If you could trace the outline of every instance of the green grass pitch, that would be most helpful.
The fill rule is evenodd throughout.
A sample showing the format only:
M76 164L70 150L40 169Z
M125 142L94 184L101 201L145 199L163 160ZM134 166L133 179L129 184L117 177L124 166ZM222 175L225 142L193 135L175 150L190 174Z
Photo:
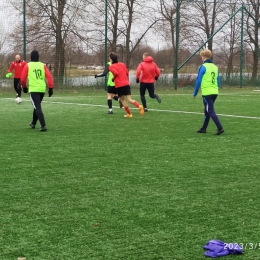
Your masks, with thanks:
M243 243L245 253L240 256L226 256L225 259L258 260L260 255L260 223L259 219L260 203L260 151L260 94L250 89L238 89L228 90L222 89L214 106L226 131L223 135L215 136L216 128L211 120L207 134L196 134L203 121L203 106L201 97L192 98L192 90L158 91L162 99L161 105L147 96L149 112L141 117L138 110L131 106L133 118L123 118L124 110L119 108L117 102L113 101L114 115L107 115L106 92L85 92L77 93L56 91L52 97L45 97L43 105L48 131L43 133L39 131L39 124L35 130L29 128L28 124L31 120L32 108L28 95L23 94L23 102L20 106L15 103L13 94L4 92L0 97L0 146L1 150L0 163L0 260L15 260L19 257L26 257L26 260L119 260L156 260L160 259L175 260L194 260L205 259L202 247L211 239L218 239L226 242ZM133 97L140 102L138 94L135 90Z

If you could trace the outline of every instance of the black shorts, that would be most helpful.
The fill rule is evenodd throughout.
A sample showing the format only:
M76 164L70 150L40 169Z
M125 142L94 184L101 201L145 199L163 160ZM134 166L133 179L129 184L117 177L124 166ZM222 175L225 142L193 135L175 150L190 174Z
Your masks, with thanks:
M117 94L117 89L114 87L108 86L107 89L107 93L113 94Z
M131 90L129 85L128 85L126 86L125 86L117 88L117 92L119 97L124 96L131 95Z

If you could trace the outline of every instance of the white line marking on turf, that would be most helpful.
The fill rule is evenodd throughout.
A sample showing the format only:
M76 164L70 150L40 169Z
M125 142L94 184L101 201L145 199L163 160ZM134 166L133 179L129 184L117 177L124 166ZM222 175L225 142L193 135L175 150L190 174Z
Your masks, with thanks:
M150 110L152 111L165 112L178 113L189 114L204 115L204 113L200 112L194 112L184 111L168 110L161 110L153 109L149 109L150 112ZM239 118L254 119L260 120L260 117L256 117L244 116L235 115L223 114L216 114L219 116L231 117L235 118Z
M66 105L74 105L81 106L100 107L107 107L107 105L88 104L84 103L76 103L68 102L50 101L43 101L43 103L57 104ZM176 110L172 110L154 109L149 109L149 111L161 112L174 113L191 114L200 115L204 115L204 113L200 112L181 111ZM253 119L260 120L260 117L244 116L239 115L223 114L217 114L218 116L231 117L236 118ZM10 100L15 100L12 98L3 98L1 99ZM23 101L32 102L29 100L23 99ZM121 109L118 107L114 107L112 108ZM131 109L137 109L139 108L135 108L131 107Z

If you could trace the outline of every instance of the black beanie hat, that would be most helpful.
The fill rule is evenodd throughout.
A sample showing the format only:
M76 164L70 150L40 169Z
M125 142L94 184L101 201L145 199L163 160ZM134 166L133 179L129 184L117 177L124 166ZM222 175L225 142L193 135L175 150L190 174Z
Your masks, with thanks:
M31 53L31 61L35 61L35 62L39 61L39 54L37 50L33 50Z

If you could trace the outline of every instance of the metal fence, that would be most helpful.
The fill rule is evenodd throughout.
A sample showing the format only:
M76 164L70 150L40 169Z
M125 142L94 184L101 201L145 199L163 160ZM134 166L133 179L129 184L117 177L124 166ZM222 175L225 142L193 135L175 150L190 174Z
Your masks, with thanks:
M129 64L130 76L130 81L133 86L136 85L135 80L135 70L137 66L142 59L143 52L147 51L151 54L161 70L162 74L157 84L158 87L170 89L193 87L196 77L197 70L201 64L201 60L199 56L199 51L206 46L210 40L217 39L221 43L221 47L215 44L216 48L213 49L214 56L214 62L220 69L222 86L232 87L230 86L244 87L249 86L260 87L260 78L258 72L253 76L253 64L255 59L255 55L259 56L258 49L253 51L245 40L246 20L250 19L256 26L260 26L259 22L243 4L238 8L225 20L216 29L211 36L192 49L185 48L180 35L182 28L181 22L180 0L176 1L175 32L175 48L168 46L160 47L160 39L156 47L150 43L159 36L155 32L151 32L150 41L143 42L135 50L131 52L131 60ZM89 51L89 46L85 39L83 43L77 42L77 49L65 48L63 75L55 75L55 67L59 58L55 47L55 39L49 37L49 42L32 42L32 38L28 38L27 35L32 29L32 24L26 22L30 17L29 9L27 9L27 1L13 0L14 1L1 0L0 5L0 21L1 25L0 54L1 59L0 66L0 87L3 89L9 89L12 85L12 80L4 78L10 64L14 59L15 54L19 53L25 60L30 61L30 51L34 48L39 48L40 52L41 60L48 65L54 75L56 88L73 88L94 90L104 88L105 84L104 79L95 79L94 74L102 72L105 65L107 54L109 50L109 36L107 32L108 28L106 11L104 14L104 35L103 43L93 51ZM235 52L232 58L232 63L230 68L230 45L225 34L225 28L236 16L240 23L240 32L238 44L232 47ZM125 42L117 45L115 50L118 54L121 61L125 62L128 55ZM107 1L103 1L105 7L107 7ZM35 32L37 36L37 29L35 26ZM73 38L69 40L73 43Z

